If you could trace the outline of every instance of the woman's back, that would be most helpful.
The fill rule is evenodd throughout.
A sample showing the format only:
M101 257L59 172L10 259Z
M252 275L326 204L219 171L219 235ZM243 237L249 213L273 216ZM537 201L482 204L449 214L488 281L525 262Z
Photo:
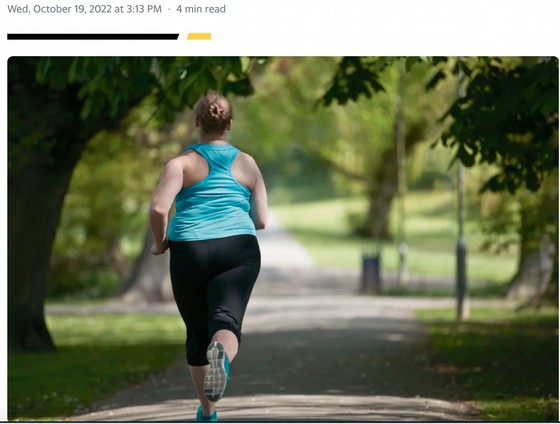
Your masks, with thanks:
M249 215L251 194L256 178L245 155L236 148L228 144L201 144L189 145L186 154L175 160L180 160L183 170L183 187L176 197L176 213L169 225L168 239L180 241L212 239L245 234L255 235L255 226Z

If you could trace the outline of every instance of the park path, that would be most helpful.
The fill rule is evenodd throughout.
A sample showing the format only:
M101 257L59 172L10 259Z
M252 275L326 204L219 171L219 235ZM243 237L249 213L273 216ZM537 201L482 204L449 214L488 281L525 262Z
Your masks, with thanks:
M259 235L263 257L263 268L245 317L243 341L239 354L232 366L231 378L225 398L217 404L220 421L466 421L477 419L474 410L461 391L446 374L430 363L430 353L425 328L414 316L413 309L452 306L452 299L397 298L362 296L357 294L358 276L356 271L330 270L314 266L308 254L273 220L271 227ZM178 421L193 420L197 405L184 359L180 358L170 368L131 388L119 392L112 397L94 404L90 412L67 418L73 421ZM109 312L135 310L133 305L113 305L82 307L81 313ZM141 308L146 312L176 313L175 304L162 304ZM62 309L50 309L49 313L66 312Z

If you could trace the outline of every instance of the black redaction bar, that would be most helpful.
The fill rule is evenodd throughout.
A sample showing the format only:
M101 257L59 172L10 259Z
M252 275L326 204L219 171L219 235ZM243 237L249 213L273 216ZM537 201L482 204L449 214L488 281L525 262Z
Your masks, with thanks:
M177 40L180 34L150 34L146 33L138 34L127 33L129 34L116 33L112 34L108 33L74 33L62 34L44 33L40 34L24 33L19 34L7 34L7 39L10 40Z

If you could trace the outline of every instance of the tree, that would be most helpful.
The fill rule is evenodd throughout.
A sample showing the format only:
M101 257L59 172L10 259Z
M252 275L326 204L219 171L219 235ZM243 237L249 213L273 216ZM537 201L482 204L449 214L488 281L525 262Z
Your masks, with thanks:
M450 117L454 120L441 137L442 144L456 149L456 157L467 167L486 163L495 165L498 172L487 180L482 190L515 192L519 188L525 187L531 191L536 191L545 177L558 169L558 58L524 60L513 66L499 58L478 58L469 60L459 60L455 69L462 69L469 78L465 96L458 98L443 117Z
M396 115L399 80L398 64L392 59L385 66L375 67L377 74L376 87L383 85L383 91L375 92L369 97L342 105L333 102L328 108L318 107L317 98L324 94L331 81L333 69L337 67L337 58L282 58L272 59L267 67L267 72L255 80L256 94L250 98L240 100L237 106L244 119L233 124L233 140L263 157L285 158L286 173L297 169L298 161L309 156L323 168L333 170L330 174L323 173L323 180L331 178L343 193L359 193L367 199L367 212L352 218L353 231L370 236L375 233L387 239L390 235L388 215L397 189L396 178ZM407 102L403 115L407 124L405 139L410 155L418 144L436 137L434 121L445 112L445 99L452 100L445 88L422 96L430 68L426 65L417 67L402 79ZM360 79L349 70L345 74L351 84ZM252 147L250 139L263 139L267 142ZM298 188L310 182L301 181ZM353 59L348 61L348 66L353 66ZM313 187L313 192L317 194L317 187ZM336 80L341 83L342 76Z
M453 104L446 115L454 119L442 136L442 145L455 148L457 158L467 167L489 163L495 171L483 184L481 191L506 192L514 194L519 206L514 222L520 245L517 272L510 285L510 294L521 294L525 291L536 297L532 303L537 304L543 296L550 295L549 286L555 286L552 297L557 290L557 272L541 272L544 268L557 270L558 258L558 192L557 181L558 159L558 58L521 59L514 63L497 58L479 58L457 62L469 78L465 95Z
M468 78L465 96L458 97L439 121L451 118L451 123L441 135L441 144L456 149L456 157L467 167L484 163L495 164L500 171L488 180L483 189L514 192L517 188L525 186L532 191L537 190L544 177L558 168L558 58L523 59L519 64L499 58L456 58L436 57L428 58L408 57L406 61L406 68L409 72L416 64L424 62L432 64L434 73L426 88L432 89L450 76L463 72ZM322 97L322 103L327 106L333 103L345 104L351 101L356 102L362 95L369 98L386 89L380 80L381 71L399 59L395 57L387 58L350 58L342 58L337 67L330 87ZM455 65L450 69L447 65L451 62Z
M65 197L61 220L57 232L50 265L47 295L51 297L70 296L89 297L100 297L111 295L128 275L131 267L138 254L138 245L147 225L147 214L150 198L164 163L180 151L181 140L187 137L189 127L182 114L178 115L176 123L162 125L154 119L155 105L151 102L135 108L119 126L117 130L100 132L91 139L74 171L68 192Z
M161 120L170 120L186 106L192 106L202 94L211 89L243 95L251 94L252 88L243 60L236 58L37 58L13 57L8 62L8 322L8 349L12 351L28 350L32 351L55 350L54 344L45 323L44 304L50 257L63 203L73 171L88 141L101 130L116 128L132 108L151 96L158 106L157 115Z
M483 213L481 225L488 239L484 247L488 249L505 250L514 245L518 248L518 259L517 270L508 287L508 297L529 299L524 304L537 306L544 302L550 300L557 303L557 283L558 257L555 246L558 238L558 179L557 172L543 179L539 188L535 193L525 189L519 189L513 194L506 192L486 192L479 194L480 209Z
M433 76L425 88L434 88L452 75L463 74L467 77L465 95L455 99L448 110L439 120L447 126L440 139L443 145L455 150L455 157L468 167L489 163L497 171L483 183L482 191L507 192L514 193L524 188L532 192L538 191L546 180L557 175L558 165L558 59L554 58L478 58L416 58L406 58L406 68L410 71L417 63L426 62L433 66ZM343 58L338 65L330 87L322 98L323 104L355 102L362 96L371 97L385 89L380 80L381 71L399 58ZM523 273L527 259L536 246L540 246L544 229L554 242L554 264L558 263L557 229L558 225L557 214L542 214L542 208L553 210L558 188L545 188L549 192L540 197L545 203L535 202L524 203L521 224L519 228L521 245L518 275ZM542 230L534 233L528 228L535 228L532 216L547 223L538 226ZM537 208L530 211L526 209L531 203Z
M390 237L389 216L393 201L398 191L397 140L397 129L399 117L402 125L406 155L411 157L416 146L423 142L435 139L441 131L435 120L446 110L441 108L453 99L450 87L444 87L437 92L427 93L425 89L431 68L426 59L414 57L408 58L388 57L345 57L340 60L327 90L321 98L321 103L330 108L338 106L347 109L354 107L363 108L366 115L364 122L370 121L370 125L365 125L369 133L356 140L348 140L344 147L357 150L357 146L352 147L352 143L360 145L360 158L367 158L363 167L357 167L355 162L346 165L346 170L353 169L346 175L365 181L367 187L368 209L363 220L358 226L357 231L362 234L386 239ZM378 127L389 122L389 126L384 133L378 135ZM334 167L340 169L343 164L339 163ZM403 67L406 71L404 75L400 75ZM330 162L335 165L334 158ZM365 106L370 104L374 107Z

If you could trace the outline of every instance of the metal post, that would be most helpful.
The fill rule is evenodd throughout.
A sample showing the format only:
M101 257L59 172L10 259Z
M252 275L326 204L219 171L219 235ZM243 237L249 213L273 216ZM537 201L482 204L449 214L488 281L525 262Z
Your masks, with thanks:
M458 238L456 248L456 272L457 320L462 321L468 319L470 311L468 301L468 287L466 263L467 255L467 244L464 235L465 210L464 205L465 192L464 185L464 166L458 159L457 164L457 185L458 223ZM459 73L458 96L463 98L464 94L464 75L461 70Z
M399 71L399 75L397 104L396 123L397 167L398 212L398 264L397 285L400 287L408 283L407 258L408 247L406 242L405 221L405 200L406 184L405 161L406 157L405 134L404 109L404 77L405 73L404 64L400 62Z
M468 288L466 264L467 246L464 236L464 182L463 177L464 171L462 163L458 162L457 169L458 203L458 237L456 249L457 261L456 269L457 273L456 277L457 295L457 320L462 321L468 319L469 315L468 294Z

